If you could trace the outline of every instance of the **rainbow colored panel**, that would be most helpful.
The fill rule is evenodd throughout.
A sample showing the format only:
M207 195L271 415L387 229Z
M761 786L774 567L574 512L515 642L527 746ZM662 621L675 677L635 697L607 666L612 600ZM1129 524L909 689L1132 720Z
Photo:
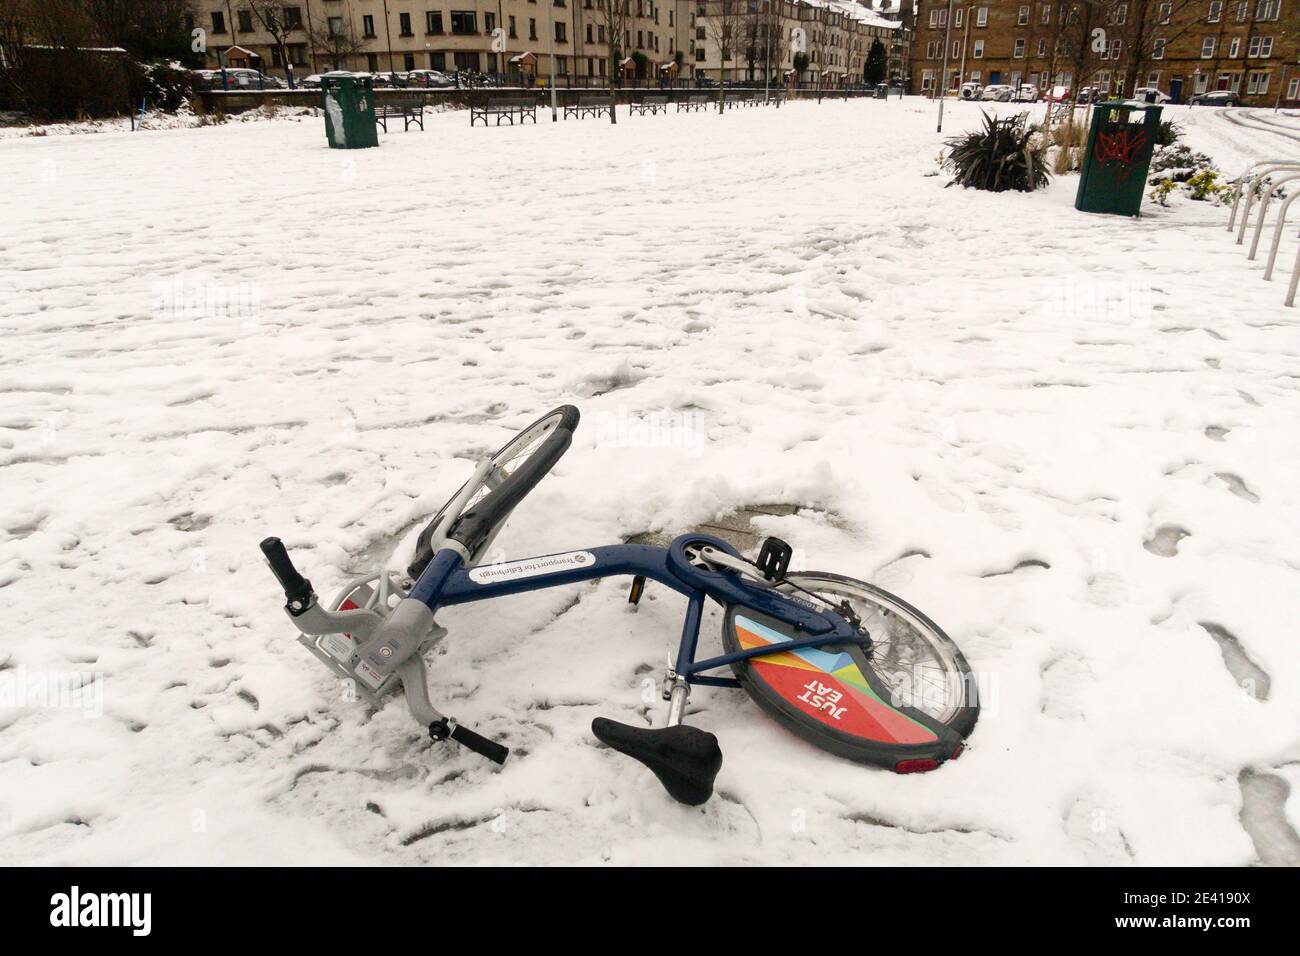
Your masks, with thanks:
M807 647L751 659L749 665L776 693L797 709L823 724L842 732L889 744L925 744L937 741L937 735L922 724L895 709L874 692L852 656L846 652ZM738 613L734 619L737 637L743 649L790 642L792 637Z

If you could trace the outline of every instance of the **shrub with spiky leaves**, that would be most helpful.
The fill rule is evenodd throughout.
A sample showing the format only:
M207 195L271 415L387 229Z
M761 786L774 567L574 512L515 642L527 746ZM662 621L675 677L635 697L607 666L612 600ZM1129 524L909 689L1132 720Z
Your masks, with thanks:
M1027 124L1027 113L1000 119L984 113L984 129L947 139L948 152L945 166L953 172L954 178L949 184L991 191L1015 190L1028 192L1045 186L1049 180L1046 158L1047 143L1038 134L1038 127Z

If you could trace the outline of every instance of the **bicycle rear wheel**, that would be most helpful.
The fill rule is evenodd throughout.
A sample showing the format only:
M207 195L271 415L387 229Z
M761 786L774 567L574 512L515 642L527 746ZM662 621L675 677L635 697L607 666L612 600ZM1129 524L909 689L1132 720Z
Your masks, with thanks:
M441 529L447 538L458 542L466 549L471 564L476 562L520 500L544 477L568 448L580 417L579 409L566 404L553 410L522 430L491 457L493 468L486 476L478 480L460 515L450 528ZM418 537L414 557L407 572L412 580L417 580L433 556L433 537L442 522L448 505L465 491L470 482L466 482L437 513Z
M814 745L846 758L904 772L928 770L959 755L978 718L979 706L975 679L961 650L934 622L899 597L867 583L839 575L811 571L790 576L781 589L795 595L808 590L833 606L847 600L872 640L871 646L831 645L763 656L733 665L734 674L755 702L784 726ZM722 636L727 652L802 638L783 623L743 606L729 606Z

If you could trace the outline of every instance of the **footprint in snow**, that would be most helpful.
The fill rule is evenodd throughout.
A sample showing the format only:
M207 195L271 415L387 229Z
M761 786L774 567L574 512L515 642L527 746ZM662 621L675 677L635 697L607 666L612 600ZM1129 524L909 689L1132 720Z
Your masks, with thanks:
M1164 557L1174 557L1178 552L1178 546L1183 538L1190 536L1190 532L1183 528L1171 525L1164 525L1159 527L1151 538L1143 542L1144 548L1154 554Z

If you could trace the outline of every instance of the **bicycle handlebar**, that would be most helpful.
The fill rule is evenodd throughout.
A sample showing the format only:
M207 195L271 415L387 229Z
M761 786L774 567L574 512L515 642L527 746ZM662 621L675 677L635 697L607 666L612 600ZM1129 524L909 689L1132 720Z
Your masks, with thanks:
M260 547L272 571L283 588L288 608L295 615L305 610L312 602L314 594L310 581L301 575L294 566L281 540L277 537L271 536L261 542Z
M429 727L431 737L435 740L452 739L474 752L498 764L503 764L509 753L509 748L497 743L450 719L444 717L432 722Z

